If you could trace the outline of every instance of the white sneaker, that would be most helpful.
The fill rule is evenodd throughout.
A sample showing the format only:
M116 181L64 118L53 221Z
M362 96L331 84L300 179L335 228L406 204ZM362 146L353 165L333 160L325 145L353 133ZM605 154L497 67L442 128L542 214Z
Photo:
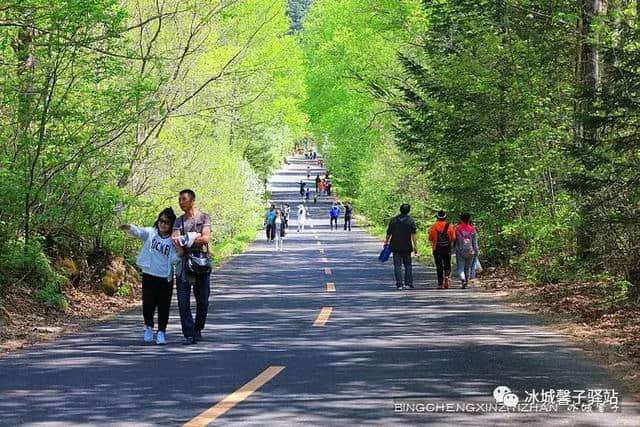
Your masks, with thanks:
M156 335L156 343L159 345L165 345L166 343L166 341L165 332L161 331L158 331Z
M147 342L151 342L153 339L153 328L149 326L145 326L144 335L144 341Z

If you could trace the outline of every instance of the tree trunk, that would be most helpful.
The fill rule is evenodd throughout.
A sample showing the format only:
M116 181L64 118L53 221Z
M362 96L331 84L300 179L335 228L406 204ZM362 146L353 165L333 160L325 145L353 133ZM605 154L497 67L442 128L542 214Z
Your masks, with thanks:
M32 166L33 159L29 137L34 113L34 102L36 94L34 88L34 72L35 59L32 51L36 33L34 28L26 25L21 27L15 37L11 42L11 46L15 53L19 62L17 73L20 83L20 92L16 121L16 137L19 149L24 157L23 163L17 167L23 167L25 180L24 184L25 192L24 196L23 229L25 244L25 252L30 239L31 190L33 181ZM25 23L29 22L31 14L29 10L23 10L20 19ZM20 154L16 157L20 160Z
M592 170L594 166L591 151L598 143L598 129L592 118L595 108L594 104L598 93L601 79L600 71L600 56L597 39L593 38L592 27L595 18L603 12L604 8L603 0L578 0L581 11L581 47L578 71L578 80L580 97L577 130L578 157L586 172ZM594 233L592 216L593 208L590 201L590 196L593 190L583 183L577 183L579 189L576 194L579 207L580 220L577 231L577 254L582 259L588 259L592 253L593 239Z

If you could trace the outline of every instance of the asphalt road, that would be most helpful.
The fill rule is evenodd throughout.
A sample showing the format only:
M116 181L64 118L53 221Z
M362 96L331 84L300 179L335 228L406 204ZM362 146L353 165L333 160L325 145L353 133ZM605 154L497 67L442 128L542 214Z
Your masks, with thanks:
M174 296L168 334L168 346L142 343L142 315L139 309L98 327L0 359L0 425L180 425L193 420L194 424L281 425L523 425L640 426L640 411L625 390L564 337L543 326L535 316L513 310L500 303L494 295L472 289L435 290L435 273L430 269L414 265L416 290L396 291L391 262L380 264L376 259L382 243L357 227L351 232L329 230L329 199L325 197L310 208L313 227L297 234L294 213L283 252L275 252L262 233L245 254L234 257L213 275L210 311L203 341L193 346L181 346L180 324ZM306 176L307 161L297 158L269 182L275 202L289 201L293 212L300 199L297 182ZM519 407L497 405L493 392L498 385L510 388L509 406L519 399ZM618 398L618 411L611 412L611 398ZM543 404L542 390L547 391L547 405ZM598 401L606 412L598 413Z

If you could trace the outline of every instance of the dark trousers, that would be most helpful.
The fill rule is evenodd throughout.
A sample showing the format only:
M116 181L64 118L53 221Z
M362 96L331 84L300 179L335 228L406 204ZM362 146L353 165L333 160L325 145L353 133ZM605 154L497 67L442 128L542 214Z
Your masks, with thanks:
M335 224L335 227L337 231L338 225L338 218L336 217L331 217L330 220L330 228L333 229L333 225Z
M173 291L173 282L167 280L167 278L158 277L143 273L142 278L142 300L143 314L145 325L153 328L154 324L154 315L157 306L158 314L158 331L166 331L168 321L171 302Z
M442 285L444 281L444 276L449 277L451 273L451 255L450 251L434 251L433 254L436 266L437 271L438 285Z
M344 221L344 230L345 230L349 229L347 230L351 231L351 217L349 216L345 216Z
M266 232L267 240L274 240L275 236L275 228L273 224L269 223L266 227Z
M396 281L396 286L403 286L403 278L402 269L404 265L404 285L409 286L413 285L412 270L412 265L411 254L409 251L408 253L396 252L394 250L393 255L394 272Z
M191 283L187 278L186 273L182 273L182 277L178 278L177 283L177 289L178 301L182 330L184 337L191 337L204 328L208 310L210 290L210 275L196 276L195 283ZM191 290L192 284L196 303L196 312L195 323L191 311L190 304Z

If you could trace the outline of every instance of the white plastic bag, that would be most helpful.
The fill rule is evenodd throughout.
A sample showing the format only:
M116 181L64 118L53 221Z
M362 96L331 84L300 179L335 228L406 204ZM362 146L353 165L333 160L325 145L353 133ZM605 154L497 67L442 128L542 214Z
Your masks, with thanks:
M483 268L480 262L479 258L476 257L475 262L475 269L476 273L481 273L483 270Z

